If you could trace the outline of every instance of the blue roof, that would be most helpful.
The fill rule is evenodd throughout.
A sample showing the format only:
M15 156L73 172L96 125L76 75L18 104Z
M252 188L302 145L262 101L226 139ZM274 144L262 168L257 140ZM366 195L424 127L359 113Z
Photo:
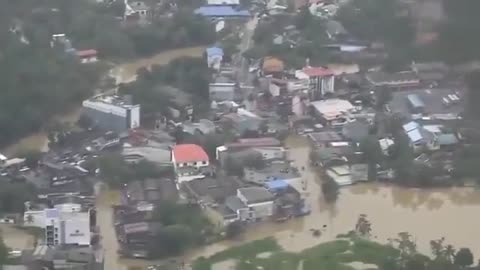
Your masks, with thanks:
M224 54L223 49L219 47L211 47L206 49L207 55L208 56L219 55L223 56Z
M266 183L267 188L270 190L274 190L285 189L289 186L287 182L283 180L274 180Z
M249 17L250 15L249 11L245 10L237 10L233 8L230 6L202 6L194 11L195 14L197 14L208 17Z

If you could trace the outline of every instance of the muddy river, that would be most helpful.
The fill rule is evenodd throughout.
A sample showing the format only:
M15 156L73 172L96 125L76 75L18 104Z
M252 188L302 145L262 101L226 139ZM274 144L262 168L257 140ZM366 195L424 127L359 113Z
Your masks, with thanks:
M292 138L287 141L287 145L290 149L290 158L294 160L297 166L303 166L307 168L303 173L307 182L307 194L312 210L312 215L282 223L265 223L255 225L238 240L220 242L194 250L185 255L185 260L190 260L199 256L208 256L232 246L273 235L286 250L295 252L315 245L323 241L328 241L333 239L339 234L352 230L360 214L366 214L372 225L372 239L385 243L400 232L408 232L412 234L421 252L429 253L429 240L445 237L447 242L457 247L470 247L474 253L480 255L480 236L475 230L480 227L480 220L476 215L480 210L480 191L468 188L440 189L422 190L375 184L363 184L342 188L337 202L332 205L325 204L322 199L321 190L314 173L308 170L308 155L309 149L304 138ZM117 246L111 225L111 211L109 205L114 197L110 194L99 201L99 218L104 236L107 254L107 270L126 269L136 266L143 266L153 263L136 260L120 260L114 251ZM320 229L323 234L319 237L312 237L311 229Z
M198 46L200 47L191 47L165 51L148 58L139 59L118 65L111 70L110 71L110 75L115 77L117 83L125 83L133 81L136 77L136 73L138 69L144 67L148 68L152 65L163 65L168 63L173 59L184 56L195 57L201 57L206 47ZM9 156L13 156L19 152L29 149L33 149L45 151L48 149L47 135L43 132L38 132L19 140L18 142L2 150L2 154ZM58 121L61 122L75 123L78 119L81 113L81 108L79 107L74 109L69 113L54 118Z

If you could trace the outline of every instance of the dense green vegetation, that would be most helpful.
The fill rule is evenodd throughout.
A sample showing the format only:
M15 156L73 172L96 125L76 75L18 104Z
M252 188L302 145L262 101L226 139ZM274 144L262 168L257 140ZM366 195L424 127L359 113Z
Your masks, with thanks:
M177 204L170 202L163 202L157 205L153 214L153 221L159 222L159 230L152 238L150 250L152 257L164 257L178 255L185 251L186 249L203 244L213 235L213 227L198 205L188 204Z
M383 270L430 270L439 269L460 270L473 264L473 256L468 248L460 248L457 253L451 245L446 245L443 239L431 241L431 246L434 257L430 258L418 252L415 244L408 233L400 233L397 239L393 239L391 244L386 245L370 241L354 233L350 233L335 241L323 243L298 253L283 252L272 238L268 238L225 250L210 257L197 259L193 265L193 270L211 270L213 264L233 259L237 270L263 269L268 270L293 269L316 270L320 269L339 270L351 270L356 269L349 263L373 264L376 269ZM263 257L258 254L269 252L269 256Z
M155 118L158 115L162 115L171 116L171 111L168 107L179 110L184 110L186 106L193 105L195 110L198 112L205 110L205 105L208 109L208 101L209 93L208 86L211 76L211 71L205 64L204 60L200 58L182 57L171 61L168 65L162 66L155 65L151 67L151 70L143 69L139 69L137 80L129 84L123 85L119 88L122 94L131 94L134 102L141 104L142 108L142 117L149 119Z
M170 16L157 16L152 18L152 23L144 25L123 23L121 15L123 11L123 1L116 1L111 4L98 4L93 1L32 1L21 0L4 2L0 16L0 86L2 97L0 104L0 125L2 129L0 136L0 145L5 145L31 132L43 128L52 116L66 111L72 108L71 104L76 104L91 95L104 69L101 65L80 65L72 55L64 52L66 45L58 44L52 47L52 34L65 34L74 49L98 49L101 58L123 59L135 56L146 56L165 49L211 43L215 38L215 32L209 22L198 16L194 16L189 8L180 8Z
M35 186L31 184L23 182L9 182L5 179L0 179L0 214L11 213L22 213L24 210L24 202L29 201L36 199L36 193Z

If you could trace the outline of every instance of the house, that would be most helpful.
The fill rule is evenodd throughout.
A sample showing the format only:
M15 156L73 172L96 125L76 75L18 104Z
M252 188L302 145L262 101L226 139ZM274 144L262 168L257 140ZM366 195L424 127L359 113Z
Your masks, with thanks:
M326 67L333 72L334 76L349 75L356 74L360 72L360 68L358 64L337 64L331 63L333 64L327 64Z
M342 134L345 138L354 142L361 142L369 135L370 127L370 126L366 121L356 120L355 121L347 123L342 127Z
M132 104L130 95L125 97L100 95L84 101L82 103L83 109L83 113L94 122L94 124L104 130L109 131L122 132L131 129L136 128L140 126L140 104Z
M224 77L220 76L220 77L215 78L214 82L210 83L209 86L209 94L210 100L217 102L229 101L233 101L235 97L235 91L237 84L232 80L226 77Z
M87 247L81 246L81 247L72 245L64 246L50 246L41 244L43 245L38 245L33 249L22 252L21 262L28 268L25 269L67 269L90 270L100 270L104 269L104 252L88 245Z
M247 18L251 16L248 10L237 10L232 7L233 6L225 5L218 6L216 5L209 6L211 5L207 6L203 6L194 10L194 14L197 14L205 17L216 18L220 17L221 18Z
M344 139L338 132L331 130L327 131L323 131L310 133L307 136L311 143L314 147L321 147L325 148L326 147L332 142L339 142L344 141Z
M204 178L203 170L209 168L209 158L207 154L201 146L193 144L181 144L173 146L172 152L171 158L175 171L177 175L177 181L180 183L185 181L189 181L200 178Z
M350 168L349 169L348 165L342 165L338 166L334 166L330 167L326 170L326 174L334 181L340 186L344 186L351 185L354 183L352 179Z
M355 108L349 101L341 99L328 99L326 100L314 101L309 104L314 109L315 115L319 117L327 123L333 126L341 126L349 121L349 115L353 112Z
M147 4L141 1L136 1L128 3L128 0L125 0L125 20L130 21L135 21L141 23L146 23L148 19L152 16L150 9L147 5Z
M411 144L414 148L414 150L420 150L423 148L430 150L437 150L441 147L438 143L438 136L434 133L426 129L416 122L412 121L403 125L403 130L407 135L409 139Z
M197 121L199 122L186 122L182 123L182 126L183 132L189 135L195 136L196 135L207 135L215 132L216 128L215 124L211 121L207 119L201 119Z
M262 220L267 218L273 215L274 209L274 195L265 188L261 187L247 187L243 188L239 188L237 191L237 196L243 204L247 206L249 210L247 220L252 221Z
M289 166L291 165L285 162L277 163L276 162L267 165L267 167L261 169L251 168L244 168L244 179L245 181L259 185L263 185L271 181L282 180L288 183L296 182L300 182L302 177L297 168Z
M238 108L236 114L235 112L223 115L220 121L224 129L228 129L236 132L239 137L243 137L249 132L257 132L258 135L261 130L260 128L264 122L264 120L255 114L242 108Z
M210 47L206 49L207 61L208 67L216 70L220 70L221 63L223 59L224 53L223 49L219 47L213 46L215 47Z
M76 51L75 54L82 64L91 63L97 62L98 60L97 55L98 57L98 53L97 50L91 49L87 50L84 50Z
M171 164L170 150L165 147L158 147L146 145L147 146L124 146L121 153L125 161L129 163L137 163L143 160L149 161L154 163L158 165L167 165Z
M235 196L238 188L246 187L247 185L245 183L234 177L222 177L224 176L214 178L210 177L206 177L203 179L197 179L190 181L182 183L182 190L185 190L187 194L199 204L202 206L207 207L208 206L215 207L221 204L230 196Z
M300 70L295 71L295 77L300 80L308 80L311 90L314 90L314 93L319 93L316 95L314 95L314 98L321 97L328 93L334 93L334 89L335 77L333 71L326 68L320 67L314 67L308 66Z
M405 88L417 86L420 84L420 80L416 73L411 71L406 71L402 72L393 73L377 72L370 72L366 74L366 78L369 83L374 87L382 87L401 88Z

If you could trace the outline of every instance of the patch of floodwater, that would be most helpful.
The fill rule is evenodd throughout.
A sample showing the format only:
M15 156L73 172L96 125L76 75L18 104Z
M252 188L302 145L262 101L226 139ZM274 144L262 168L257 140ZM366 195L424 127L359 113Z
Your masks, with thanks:
M257 258L266 259L270 257L273 253L271 252L263 252L256 255Z
M294 137L286 140L286 145L289 149L289 157L298 168L305 167L305 170L300 170L306 184L306 201L310 204L312 212L310 215L280 223L262 223L254 225L245 234L242 242L220 242L197 250L188 257L209 256L226 248L246 242L271 236L275 237L280 245L287 251L298 252L323 242L334 240L340 234L344 234L352 230L360 214L365 214L372 225L372 240L387 243L389 239L396 238L399 232L409 232L413 237L419 251L429 254L430 250L430 240L438 239L445 236L446 242L458 248L463 247L468 247L476 254L480 254L480 235L476 232L476 228L480 227L480 218L474 214L480 212L480 190L469 188L417 189L374 183L362 184L341 188L339 198L335 204L328 204L324 202L318 177L309 166L309 146L304 138ZM312 230L321 230L321 236L315 238L312 234Z
M27 232L27 231L16 228L12 225L2 224L0 226L1 235L3 239L6 246L11 249L18 250L29 249L34 246L35 237Z
M227 260L215 263L211 266L211 270L233 270L235 269L237 264L237 260L233 259L228 259L230 260Z
M374 264L369 264L361 262L355 261L356 262L344 263L344 264L353 268L356 270L365 270L378 269L378 266Z
M297 270L303 270L304 266L304 260L301 260L298 265L297 268Z

